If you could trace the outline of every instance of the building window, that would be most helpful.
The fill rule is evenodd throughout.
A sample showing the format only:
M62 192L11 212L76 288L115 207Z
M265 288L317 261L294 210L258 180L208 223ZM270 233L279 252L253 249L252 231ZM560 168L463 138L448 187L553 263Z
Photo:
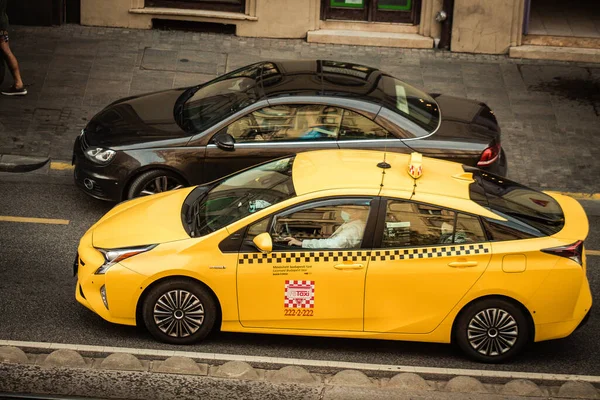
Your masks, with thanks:
M418 24L419 18L421 0L322 0L322 19L354 20L359 21L409 23Z
M220 11L245 13L245 4L246 0L145 0L145 7L165 7L172 8L195 9L202 9Z

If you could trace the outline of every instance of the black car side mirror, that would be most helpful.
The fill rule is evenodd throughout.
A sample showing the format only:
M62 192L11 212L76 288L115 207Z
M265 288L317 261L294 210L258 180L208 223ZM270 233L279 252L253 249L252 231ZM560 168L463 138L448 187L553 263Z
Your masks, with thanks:
M233 151L235 148L235 140L230 134L224 133L216 136L214 140L217 147L223 150L228 151Z

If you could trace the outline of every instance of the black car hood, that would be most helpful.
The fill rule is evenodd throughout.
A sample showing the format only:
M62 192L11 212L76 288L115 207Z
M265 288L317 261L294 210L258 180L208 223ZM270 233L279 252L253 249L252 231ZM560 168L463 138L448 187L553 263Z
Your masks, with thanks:
M188 136L189 134L182 130L176 122L174 116L174 106L176 101L185 89L175 89L125 98L108 106L93 118L84 130L87 143L94 146L119 146L170 139Z
M496 118L487 105L481 102L473 100L444 95L432 95L438 104L441 112L441 124L435 134L430 137L433 139L438 140L442 138L447 139L456 139L487 143L500 139L500 130Z

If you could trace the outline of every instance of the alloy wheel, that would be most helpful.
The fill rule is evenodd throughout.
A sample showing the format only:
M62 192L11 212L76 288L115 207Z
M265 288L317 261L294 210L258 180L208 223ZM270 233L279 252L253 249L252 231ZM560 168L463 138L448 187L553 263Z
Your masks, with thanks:
M479 312L469 321L467 329L467 338L470 345L474 350L483 355L488 356L497 356L506 353L511 350L517 341L519 334L518 324L515 318L505 310L497 308L488 308Z
M183 338L194 334L200 329L204 321L205 316L203 304L197 296L185 290L172 290L159 297L154 306L153 311L154 322L160 331L169 336L177 338Z
M162 175L148 181L144 186L140 192L140 196L148 195L152 195L157 193L161 193L167 191L179 189L185 186L175 178L173 177Z

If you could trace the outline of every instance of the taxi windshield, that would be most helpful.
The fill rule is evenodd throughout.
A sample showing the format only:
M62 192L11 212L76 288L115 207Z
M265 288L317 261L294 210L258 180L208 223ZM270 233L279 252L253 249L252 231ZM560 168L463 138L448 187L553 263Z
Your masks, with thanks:
M295 191L292 180L292 169L294 157L290 157L263 164L226 178L213 187L204 195L198 198L191 206L188 221L188 231L191 237L203 236L220 229L255 212L295 196Z

